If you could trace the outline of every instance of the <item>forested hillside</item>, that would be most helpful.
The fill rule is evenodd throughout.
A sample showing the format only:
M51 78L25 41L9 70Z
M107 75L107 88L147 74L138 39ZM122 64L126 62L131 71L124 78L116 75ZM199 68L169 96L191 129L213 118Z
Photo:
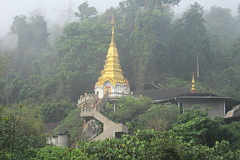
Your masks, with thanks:
M240 99L240 13L240 4L235 7L239 9L237 15L233 15L230 9L216 7L206 10L197 3L192 4L179 18L175 18L172 6L178 4L180 0L126 0L119 3L119 7L107 9L103 14L97 13L97 9L90 6L85 2L79 5L78 10L75 14L78 20L61 28L50 28L45 18L39 14L34 16L16 15L11 27L11 34L17 36L17 48L5 50L0 44L0 70L0 101L1 105L0 114L0 124L3 128L9 127L9 130L0 133L1 134L21 132L16 139L23 142L22 136L27 137L31 135L33 140L36 144L31 143L32 147L41 147L43 139L39 138L43 131L43 122L60 122L75 108L79 96L85 93L93 93L94 85L103 67L111 35L111 28L110 21L113 14L116 20L115 37L124 76L129 80L131 91L155 88L153 84L159 88L176 87L184 87L190 83L192 73L196 74L197 86L201 90ZM10 138L6 136L0 140L0 151ZM180 153L183 148L188 146L177 141L178 149L175 153ZM200 147L204 153L218 153L209 148ZM83 157L90 152L88 146L82 146L86 148L86 153L78 153ZM159 140L154 131L146 134ZM229 145L222 141L216 148ZM126 137L133 141L138 139L139 134L134 137ZM9 152L13 143L9 143ZM21 147L28 147L27 142ZM10 128L18 125L17 129ZM143 140L150 138L143 136ZM126 139L122 143L129 143ZM110 114L113 118L117 115ZM183 157L188 155L178 155ZM215 146L211 143L210 147Z
M121 63L125 76L129 79L132 90L147 89L152 88L149 84L153 83L162 87L166 85L171 77L181 81L189 81L193 72L197 76L197 80L207 90L238 98L238 80L239 76L238 72L240 25L240 19L239 15L232 15L231 10L217 7L213 7L206 11L197 3L191 5L189 9L185 11L179 19L174 18L174 14L171 9L171 5L161 5L157 3L144 3L141 1L126 1L120 3L118 7L107 9L105 13L98 15L95 8L91 7L86 3L79 5L79 12L75 13L79 20L69 24L64 28L62 34L55 39L54 45L50 45L49 40L54 38L54 33L51 34L47 29L47 23L43 16L39 15L28 17L22 15L14 17L13 23L11 27L12 34L16 35L18 40L17 48L13 50L1 50L7 57L7 67L2 71L1 82L1 100L2 104L9 104L22 102L26 100L34 99L35 103L42 102L52 103L64 99L75 102L81 94L88 92L92 92L94 84L99 76L103 66L108 46L110 39L111 31L109 23L113 13L117 22L116 27L116 37L117 45L120 55ZM177 4L177 0L172 2Z

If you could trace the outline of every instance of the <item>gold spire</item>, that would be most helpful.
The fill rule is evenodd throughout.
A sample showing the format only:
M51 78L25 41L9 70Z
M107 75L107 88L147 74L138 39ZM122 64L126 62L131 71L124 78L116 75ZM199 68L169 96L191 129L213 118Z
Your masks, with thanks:
M109 81L110 81L113 86L115 86L117 82L118 83L125 83L126 80L123 75L123 72L120 65L118 51L116 47L116 45L114 37L114 30L115 20L113 15L111 22L112 29L112 33L111 40L105 62L104 68L101 72L101 75L96 83L97 86L103 86L104 82Z
M114 26L116 22L115 21L114 15L113 15L111 20L112 32L111 42L110 45L113 44L111 45L116 45L114 37Z
M191 92L196 92L195 84L194 73L192 76L192 83Z

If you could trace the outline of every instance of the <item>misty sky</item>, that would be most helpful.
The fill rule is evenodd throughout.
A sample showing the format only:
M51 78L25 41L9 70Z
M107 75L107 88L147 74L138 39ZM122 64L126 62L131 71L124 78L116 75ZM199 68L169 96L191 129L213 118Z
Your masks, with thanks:
M87 0L0 0L0 39L8 32L10 32L10 27L13 21L13 17L17 15L34 15L34 13L41 13L46 19L46 20L52 24L57 23L61 18L65 10L66 10L70 3L72 4L72 8L77 12L77 6ZM176 13L185 11L191 3L197 2L205 8L203 9L208 9L212 6L218 6L224 8L228 8L232 9L233 13L236 14L237 4L239 4L240 0L182 0L177 8L175 6L175 11ZM88 0L89 6L95 6L98 10L99 13L103 13L106 9L112 6L117 6L121 0Z

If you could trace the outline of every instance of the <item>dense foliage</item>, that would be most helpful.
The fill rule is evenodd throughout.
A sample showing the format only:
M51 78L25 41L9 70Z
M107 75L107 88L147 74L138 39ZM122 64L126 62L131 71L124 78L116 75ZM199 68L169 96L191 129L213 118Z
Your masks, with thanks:
M51 106L55 105L62 100L68 103L75 102L81 94L88 92L92 92L94 84L99 76L103 66L108 46L110 40L111 30L109 23L113 13L117 22L115 36L120 56L121 65L130 84L132 90L153 88L153 83L160 87L167 86L183 86L182 82L186 83L189 82L192 73L196 73L198 82L207 90L226 95L235 97L239 97L238 86L239 73L237 71L239 67L238 61L240 26L239 16L232 16L230 10L217 7L213 7L207 12L197 3L192 4L188 10L179 19L174 19L174 14L168 4L177 4L180 0L170 0L164 1L160 0L142 1L138 1L126 0L119 3L119 7L107 9L105 13L96 15L96 9L90 6L85 2L79 5L78 10L75 14L80 17L81 21L68 24L63 30L62 35L55 39L55 45L49 45L48 38L53 42L54 33L48 33L46 20L40 15L36 15L32 17L20 16L15 17L11 29L12 33L16 35L18 39L18 44L16 50L8 51L9 55L9 64L0 80L1 93L1 102L5 104L20 103L26 99L36 101L33 103L41 103L45 102L44 106ZM174 79L180 84L171 84Z
M176 105L168 104L161 104L159 105L153 104L151 99L146 97L123 97L119 99L118 99L115 108L116 106L115 112L113 106L113 105L108 104L105 109L104 114L110 119L115 122L119 123L123 123L128 126L129 132L132 133L137 130L140 129L153 129L157 131L164 131L171 128L172 124L177 120L177 117L180 113L179 109Z
M38 149L36 152L36 156L31 158L34 160L39 160L39 159L43 160L59 160L57 159L66 160L91 160L84 153L77 149L68 148L62 147L50 146L46 146L46 147ZM93 156L88 156L91 157Z
M29 117L27 116L26 115L22 117L22 114L18 114L14 111L9 110L9 108L3 107L1 105L0 110L0 159L10 160L14 159L18 160L29 159L32 157L34 157L36 153L35 149L41 147L45 146L45 137L39 134L38 130L36 129L39 122L33 122L23 121L26 123L22 123L22 122L21 118L25 118ZM22 110L22 106L20 106L18 110ZM34 126L29 127L29 125L33 125Z
M216 118L213 119L208 117L207 112L196 107L192 109L187 110L176 118L179 113L178 108L170 104L158 105L150 104L148 98L140 97L139 99L127 97L118 100L119 109L111 114L116 114L118 118L125 117L124 112L120 109L125 109L133 104L137 104L140 106L147 106L145 112L130 112L134 118L128 119L129 123L135 124L137 119L139 126L136 125L134 134L124 135L119 139L108 139L101 141L89 142L79 141L76 149L68 148L48 146L43 147L43 143L40 137L32 136L25 136L18 128L18 120L14 114L7 112L4 107L1 108L0 117L1 137L0 141L1 153L1 158L8 159L73 159L127 159L144 159L163 160L167 159L178 160L196 159L216 160L223 159L238 160L240 156L240 147L239 142L240 134L239 122L234 122L227 124L220 119ZM63 122L58 131L67 127L72 133L81 127L77 125L80 123L76 117L80 113L76 110L73 110ZM143 130L148 127L156 130ZM140 126L142 126L141 130L136 129ZM150 123L154 126L149 126ZM132 106L131 109L135 110ZM147 125L145 122L149 122Z
M49 30L49 24L42 15L27 16L21 15L14 17L10 32L17 37L17 47L12 50L5 50L0 43L0 100L1 106L8 106L0 108L0 158L7 159L27 159L31 157L47 160L50 156L54 159L82 159L146 159L207 159L237 159L239 155L239 123L225 124L221 119L211 119L207 117L205 112L199 110L182 115L175 124L179 112L177 107L171 104L157 105L152 104L151 99L144 97L135 98L127 97L118 100L115 113L110 103L104 114L114 121L124 123L129 127L131 135L126 135L121 139L115 139L96 142L89 142L79 143L79 149L72 150L48 146L40 149L36 149L42 146L43 123L52 122L62 122L55 132L70 132L72 141L76 142L80 137L79 133L81 129L82 120L78 120L79 113L78 109L74 109L77 99L86 92L93 92L94 84L99 76L103 66L111 34L111 28L109 23L114 13L116 21L116 28L115 37L122 67L125 77L129 80L132 91L144 89L178 87L189 86L192 73L196 75L198 90L211 92L236 98L240 98L239 86L240 76L240 5L238 5L238 15L232 15L229 9L214 7L207 11L197 3L192 4L179 18L175 17L170 5L178 4L180 0L125 0L120 2L118 7L107 9L103 14L97 14L96 8L89 6L87 2L80 4L75 14L80 20L67 24L63 29L55 27ZM152 129L156 130L136 131L139 129Z
M66 149L59 147L47 147L37 150L37 158L45 159L50 157L54 159L65 158L72 156L70 159L80 158L91 159L97 159L101 160L104 159L109 160L113 159L120 160L146 159L157 160L164 160L168 159L173 160L197 160L201 159L208 160L221 160L219 159L238 160L240 157L240 145L234 145L239 139L239 126L239 122L235 122L231 124L225 124L219 120L208 118L205 111L195 108L187 111L179 117L173 128L167 131L159 132L152 130L137 130L131 135L124 135L119 139L107 139L102 141L82 142L78 142L78 149ZM204 121L200 120L204 118ZM228 141L222 139L224 139L230 140Z
M80 118L80 108L75 108L77 109L72 110L68 115L61 123L58 127L54 129L54 134L56 135L60 133L70 133L70 139L71 143L77 142L77 141L81 139L82 127L83 123L83 119Z

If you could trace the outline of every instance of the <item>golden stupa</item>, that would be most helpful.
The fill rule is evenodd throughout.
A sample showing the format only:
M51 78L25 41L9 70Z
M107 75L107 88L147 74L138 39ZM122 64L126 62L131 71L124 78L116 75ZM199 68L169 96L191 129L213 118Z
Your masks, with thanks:
M114 86L118 83L120 84L124 84L128 81L124 78L119 59L118 50L117 50L115 41L114 36L114 30L115 20L113 15L111 22L112 30L112 35L111 40L105 62L104 68L101 72L101 75L95 85L96 86L102 87L103 86L105 82L109 81L113 87Z

